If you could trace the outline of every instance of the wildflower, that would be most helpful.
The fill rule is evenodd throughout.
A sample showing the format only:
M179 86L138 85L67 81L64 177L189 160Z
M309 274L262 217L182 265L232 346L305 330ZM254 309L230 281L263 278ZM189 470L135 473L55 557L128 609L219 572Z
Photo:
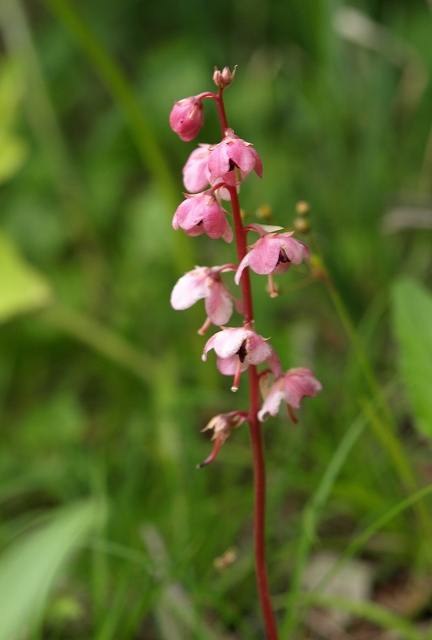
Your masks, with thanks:
M211 323L220 326L226 324L229 320L232 314L233 308L233 298L229 291L223 282L220 274L223 272L236 270L234 265L228 264L211 268L207 267L198 267L182 276L175 285L171 295L171 304L174 309L178 310L182 310L190 307L201 299L205 298L205 308L208 316L205 323L198 332L203 335Z
M214 239L222 237L227 242L231 242L233 238L233 232L225 216L227 213L220 205L212 193L208 191L202 193L191 195L186 194L186 199L179 206L174 214L173 223L174 229L182 228L189 236L196 236L206 233L209 237Z
M235 278L235 282L239 284L243 270L248 266L256 273L269 276L270 297L276 297L277 293L272 278L272 274L281 274L287 271L292 264L297 265L301 263L304 259L310 261L310 251L307 245L296 239L291 237L294 232L275 233L274 230L279 228L275 227L269 227L272 231L268 232L265 227L255 224L250 224L246 229L256 231L262 236L259 240L249 247L250 250L242 260L238 268Z
M247 369L249 365L257 365L266 361L269 365L273 374L278 377L281 372L281 368L279 359L274 349L268 344L266 339L263 338L250 329L242 328L224 328L222 331L215 334L208 340L204 348L202 359L206 360L208 351L214 349L218 357L217 362L218 370L225 375L234 375L234 381L231 391L237 391L239 385L241 373Z
M212 148L208 165L212 184L216 179L221 179L228 185L233 186L242 181L254 170L260 178L262 175L263 169L261 160L251 143L246 142L235 135L232 129L228 129L225 138L218 144ZM238 173L235 169L239 169Z
M204 121L202 101L198 98L193 96L181 100L175 103L170 115L170 125L174 132L176 132L183 141L191 141L198 133Z
M284 400L287 404L289 409L291 407L299 409L302 398L306 396L313 398L322 390L322 386L319 381L315 378L312 371L308 368L292 368L284 374L276 379L274 383L270 386L261 410L257 413L260 421L264 421L266 412L273 416L278 413L281 401ZM294 414L290 410L290 416L296 421Z
M201 468L213 462L216 457L220 447L227 439L234 428L238 428L247 418L247 413L243 411L234 411L224 414L219 414L212 418L206 426L201 431L213 430L213 434L211 440L215 442L213 450L209 457L203 462L196 466L197 468Z

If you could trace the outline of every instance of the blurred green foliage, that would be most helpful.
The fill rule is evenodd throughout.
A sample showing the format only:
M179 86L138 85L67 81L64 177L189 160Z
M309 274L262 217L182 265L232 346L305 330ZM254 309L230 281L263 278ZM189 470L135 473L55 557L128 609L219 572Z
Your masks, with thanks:
M61 529L61 515L20 542L20 535L53 510L86 497L106 501L109 513L106 522L75 513L67 525L80 527L82 551L60 578L54 568L40 593L50 592L43 619L28 638L162 639L263 638L253 572L251 464L247 429L238 429L210 468L197 472L194 466L208 455L211 444L200 430L214 414L247 406L245 384L234 397L213 364L200 361L203 339L195 334L205 317L202 305L178 314L168 305L171 289L184 268L234 261L233 247L201 237L193 240L171 229L171 217L181 197L181 169L196 143L182 144L167 126L172 101L211 89L212 67L239 64L235 81L226 94L227 118L239 136L254 143L264 162L264 181L251 177L241 189L241 203L251 223L259 206L270 205L275 223L292 228L297 200L310 201L313 239L302 237L323 261L383 392L385 408L379 408L356 349L337 313L324 282L304 266L278 279L282 295L271 301L260 278L253 278L258 332L271 337L285 367L312 366L325 389L316 400L305 402L295 427L284 414L264 425L268 464L268 532L272 593L286 595L296 558L297 540L307 521L316 534L302 550L302 563L314 549L343 551L355 530L366 528L407 497L407 487L388 442L395 442L418 487L430 482L430 439L423 441L414 427L421 413L416 397L425 395L431 367L424 357L422 373L417 369L414 352L421 354L421 332L431 333L424 313L422 327L410 327L422 294L397 288L395 339L390 332L389 293L396 278L408 276L427 285L431 275L432 163L432 13L426 0L359 0L348 6L337 0L238 0L209 3L198 0L150 2L107 0L3 0L0 6L1 61L0 98L0 544L6 547L4 562L38 538L48 561L51 534L57 570L78 543ZM382 581L400 571L431 571L424 540L431 505L425 497L422 511L400 511L359 551L374 563ZM205 124L197 142L218 142L218 122L211 104L206 104ZM235 544L238 560L220 573L212 562ZM402 342L403 371L412 406L399 378L396 340ZM367 425L347 446L344 437L358 417ZM0 568L0 611L7 595ZM30 569L23 567L13 577L26 583Z

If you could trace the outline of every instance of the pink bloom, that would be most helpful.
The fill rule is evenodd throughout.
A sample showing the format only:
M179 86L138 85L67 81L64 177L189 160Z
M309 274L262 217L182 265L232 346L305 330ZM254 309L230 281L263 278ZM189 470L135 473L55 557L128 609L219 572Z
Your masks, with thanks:
M242 411L234 411L226 414L220 414L211 419L210 421L202 431L213 430L212 440L215 442L213 450L209 457L203 462L196 467L201 468L213 462L216 457L220 447L220 445L224 443L230 435L232 430L239 427L247 418L247 413Z
M249 365L257 365L266 361L269 365L274 375L279 376L281 372L281 368L279 359L273 348L268 344L266 340L251 330L244 328L224 328L222 331L215 334L206 343L203 354L202 359L206 360L208 351L214 349L218 357L217 364L218 370L225 375L234 375L233 391L237 391L240 379L241 372L246 370Z
M197 193L203 191L210 183L210 174L208 168L208 161L210 154L210 145L206 144L200 144L198 148L191 153L183 169L183 180L185 188L192 193Z
M310 251L307 245L296 239L291 237L294 232L277 233L272 232L267 233L264 228L259 225L251 224L246 229L257 231L262 236L259 240L249 247L250 251L242 260L238 268L235 278L235 281L238 285L243 271L248 266L255 272L262 275L269 275L270 293L271 297L276 297L277 293L275 289L271 275L274 274L281 274L287 271L292 264L297 265L301 263L304 259L310 261Z
M307 368L294 368L277 378L270 388L266 396L261 410L258 414L259 421L264 421L266 412L273 416L278 413L280 404L283 399L289 407L300 408L300 402L303 397L315 397L317 392L322 391L322 386L319 381L315 378L312 371Z
M243 181L253 169L260 178L263 170L261 160L258 154L250 143L246 142L235 135L230 128L228 134L218 145L214 146L211 152L208 166L212 183L218 179L222 179L227 184L234 187L239 181L236 172L236 168L240 169L241 181Z
M209 237L214 239L222 237L227 242L231 242L233 238L233 232L225 216L227 213L219 204L214 196L208 192L194 195L186 195L186 199L178 207L174 215L172 226L177 230L180 226L189 236L196 236L206 233Z
M182 310L190 307L201 299L205 298L205 306L208 318L203 326L199 331L202 336L211 323L220 326L226 324L229 320L232 314L233 308L233 299L229 291L223 282L220 275L222 272L235 270L234 265L224 265L217 267L197 267L180 278L173 289L171 296L171 304L174 309L178 310Z
M198 133L203 123L203 108L201 100L193 96L181 100L175 103L170 115L170 125L174 132L176 132L183 141L191 141Z

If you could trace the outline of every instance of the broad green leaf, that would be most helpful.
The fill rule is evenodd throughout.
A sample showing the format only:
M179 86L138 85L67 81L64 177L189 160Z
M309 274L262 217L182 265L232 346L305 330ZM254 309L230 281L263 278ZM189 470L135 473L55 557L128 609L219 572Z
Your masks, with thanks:
M400 349L400 361L401 371L408 393L414 413L415 421L418 428L425 436L432 437L432 396L431 392L432 384L432 295L424 288L410 280L400 280L394 287L393 293L394 311L393 318L395 335L398 341Z
M36 310L43 307L49 302L51 295L50 287L44 278L30 265L22 258L14 244L4 233L0 231L0 322L4 322L19 314Z
M58 511L50 522L23 538L13 543L0 558L0 640L13 640L21 635L24 629L28 629L38 620L43 610L50 590L57 576L72 552L97 526L104 515L104 507L94 501L86 501Z

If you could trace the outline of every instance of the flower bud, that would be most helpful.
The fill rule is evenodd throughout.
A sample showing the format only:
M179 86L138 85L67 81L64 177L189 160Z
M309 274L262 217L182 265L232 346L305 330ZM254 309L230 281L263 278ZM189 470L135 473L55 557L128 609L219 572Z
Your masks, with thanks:
M220 88L224 89L230 85L233 81L235 76L237 65L236 65L231 73L230 69L225 66L222 72L216 67L214 69L213 80L216 85Z
M183 141L191 141L198 133L204 122L202 101L195 97L189 97L175 103L170 115L170 125L174 132L178 134Z

